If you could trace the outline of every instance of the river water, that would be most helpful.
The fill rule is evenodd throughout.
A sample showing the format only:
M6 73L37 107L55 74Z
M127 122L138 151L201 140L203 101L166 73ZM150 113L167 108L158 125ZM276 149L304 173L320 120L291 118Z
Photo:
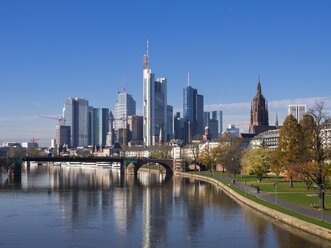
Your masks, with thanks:
M236 202L220 190L207 183L191 179L174 176L169 178L164 175L141 172L136 179L132 174L121 178L118 171L105 168L62 167L49 165L49 166L33 166L23 169L21 183L8 182L5 175L0 175L0 247L62 247L176 247L246 247L331 247L330 242L300 231L295 228L285 225Z

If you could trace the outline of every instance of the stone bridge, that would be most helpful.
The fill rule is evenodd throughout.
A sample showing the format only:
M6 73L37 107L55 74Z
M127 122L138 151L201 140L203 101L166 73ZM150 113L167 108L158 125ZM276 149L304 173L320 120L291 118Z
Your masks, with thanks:
M134 167L134 174L137 174L138 171L142 166L152 164L158 164L164 167L166 174L172 174L175 172L176 168L174 165L174 161L171 159L166 159L148 158L124 158L125 164L126 167L133 163Z
M176 168L172 159L166 159L148 158L144 158L112 157L66 157L58 156L54 157L32 156L26 156L28 157L23 157L23 161L30 162L30 161L41 162L112 162L119 162L120 166L121 174L125 174L125 171L128 166L134 166L134 174L136 175L138 171L142 166L150 164L158 164L164 167L167 174L172 175Z

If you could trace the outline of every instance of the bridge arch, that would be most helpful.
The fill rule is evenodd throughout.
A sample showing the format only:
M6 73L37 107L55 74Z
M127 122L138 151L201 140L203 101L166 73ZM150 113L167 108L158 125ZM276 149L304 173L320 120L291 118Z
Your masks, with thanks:
M166 174L172 175L174 171L173 168L172 162L166 160L150 159L139 159L135 162L132 163L135 165L135 174L137 174L139 169L145 165L146 165L150 163L158 164L162 166L166 170Z

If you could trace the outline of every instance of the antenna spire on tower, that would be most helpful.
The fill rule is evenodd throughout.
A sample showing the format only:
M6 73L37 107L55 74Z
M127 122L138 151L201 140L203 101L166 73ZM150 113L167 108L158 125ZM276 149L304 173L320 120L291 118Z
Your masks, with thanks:
M149 46L149 42L147 39L146 50L146 54L144 56L144 69L148 69L148 60Z
M188 86L190 86L190 82L191 84L190 79L190 73L188 72L187 78L188 82L187 80Z

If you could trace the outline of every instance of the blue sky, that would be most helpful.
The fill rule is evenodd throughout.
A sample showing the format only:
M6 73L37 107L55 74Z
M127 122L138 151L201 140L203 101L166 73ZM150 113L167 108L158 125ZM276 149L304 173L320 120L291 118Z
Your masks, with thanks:
M235 1L215 0L194 1L156 0L114 0L110 1L58 0L48 1L38 0L0 0L0 141L38 138L45 142L54 136L56 121L38 118L39 115L61 115L64 99L70 96L87 98L91 106L114 108L117 89L124 86L137 102L138 113L142 113L142 62L146 47L146 40L149 40L150 67L157 76L168 77L168 103L181 112L182 105L182 90L187 84L187 72L190 72L192 86L205 96L205 110L224 110L224 124L235 123L245 132L248 126L250 102L255 94L258 77L261 74L262 92L269 102L270 122L273 123L277 111L281 122L285 117L288 103L301 103L311 105L316 101L326 101L327 108L331 109L331 15L331 1L323 0L276 0L239 0Z

